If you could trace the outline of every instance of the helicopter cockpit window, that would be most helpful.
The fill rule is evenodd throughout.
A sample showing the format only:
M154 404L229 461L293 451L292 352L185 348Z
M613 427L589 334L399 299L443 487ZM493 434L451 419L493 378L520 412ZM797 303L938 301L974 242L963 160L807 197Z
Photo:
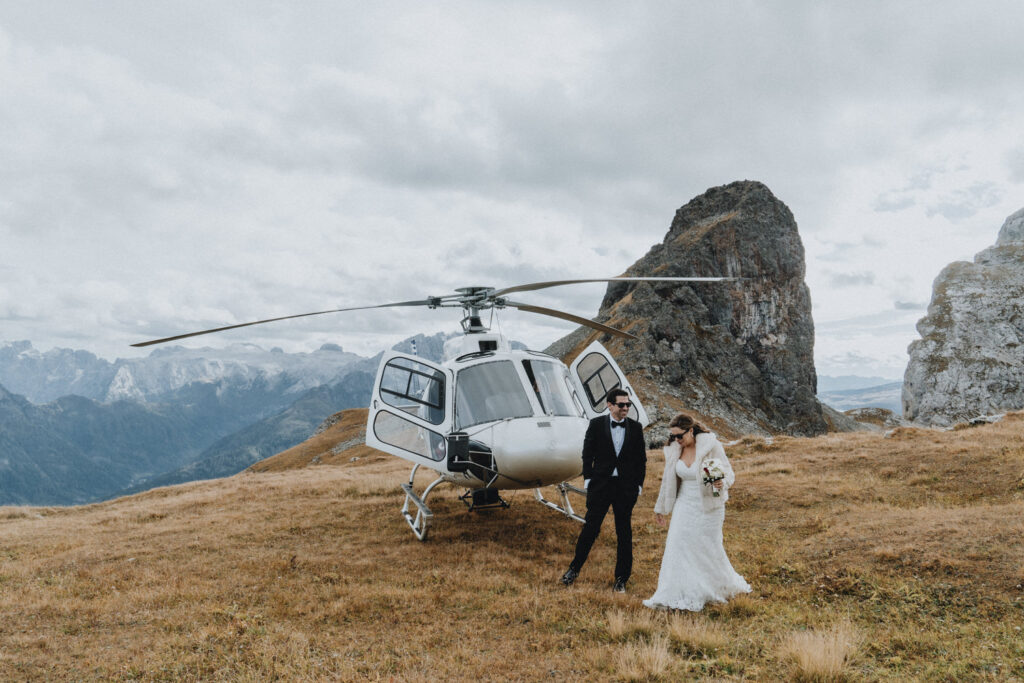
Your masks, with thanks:
M439 371L427 365L405 358L398 357L389 361L385 367L380 384L380 396L387 404L428 421L433 424L440 424L444 419L444 375Z
M456 429L462 429L478 424L510 418L533 416L533 410L521 380L512 361L496 361L468 367L459 371L456 386L455 398L456 406Z
M582 416L583 414L574 403L566 381L568 377L567 371L564 367L554 363L534 360L523 360L524 368L543 411L548 416Z
M617 374L604 356L598 353L591 353L581 361L576 370L582 384L593 409L598 412L604 409L606 395L612 389L618 387L621 383Z

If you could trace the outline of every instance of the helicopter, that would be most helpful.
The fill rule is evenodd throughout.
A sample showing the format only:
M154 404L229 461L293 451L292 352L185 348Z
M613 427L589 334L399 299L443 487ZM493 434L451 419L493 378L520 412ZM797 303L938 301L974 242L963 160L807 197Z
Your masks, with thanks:
M231 325L132 344L141 347L260 324L346 311L401 307L462 308L462 334L445 342L442 362L436 363L415 355L391 350L382 356L373 386L366 426L366 445L413 463L408 482L400 485L406 496L400 513L418 540L426 541L434 515L427 504L428 496L443 482L465 489L460 498L470 511L509 507L500 491L534 489L536 501L580 523L585 520L573 509L569 493L585 495L585 491L568 483L582 472L580 449L588 421L606 412L605 398L610 390L620 388L628 392L632 405L628 415L646 427L650 421L632 385L606 348L598 341L591 342L568 367L558 358L539 351L513 349L508 338L485 325L480 313L510 308L570 321L614 336L636 339L632 334L571 313L510 300L510 294L574 284L606 282L716 282L735 279L728 277L616 277L539 282L502 288L480 286L459 288L452 294L416 300L326 310ZM419 468L435 471L437 477L418 494L413 486ZM553 485L559 499L549 501L540 489Z

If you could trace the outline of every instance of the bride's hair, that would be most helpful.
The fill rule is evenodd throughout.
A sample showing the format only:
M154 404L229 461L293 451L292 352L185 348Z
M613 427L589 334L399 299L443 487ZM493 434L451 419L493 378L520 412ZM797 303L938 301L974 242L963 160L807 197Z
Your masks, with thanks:
M669 423L669 428L678 428L685 432L692 429L694 436L701 433L708 433L708 430L698 423L690 416L680 413L675 416Z

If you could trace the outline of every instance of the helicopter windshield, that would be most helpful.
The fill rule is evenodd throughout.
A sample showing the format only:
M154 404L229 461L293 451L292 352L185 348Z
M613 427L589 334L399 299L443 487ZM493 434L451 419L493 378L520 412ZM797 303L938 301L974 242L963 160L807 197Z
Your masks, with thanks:
M456 383L456 429L462 429L475 425L510 418L529 417L534 414L522 382L512 361L496 361L472 366L459 371Z
M568 373L564 366L549 362L533 360L524 360L523 365L530 380L542 409L547 416L582 416L583 412L574 402L568 386Z

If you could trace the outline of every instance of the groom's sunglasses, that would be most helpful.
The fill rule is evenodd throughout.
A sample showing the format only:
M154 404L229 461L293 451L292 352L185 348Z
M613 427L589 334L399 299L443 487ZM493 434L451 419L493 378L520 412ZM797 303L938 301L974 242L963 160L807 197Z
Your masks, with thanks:
M621 408L627 408L632 406L632 403L628 401L624 401L626 402L618 402L611 404Z

